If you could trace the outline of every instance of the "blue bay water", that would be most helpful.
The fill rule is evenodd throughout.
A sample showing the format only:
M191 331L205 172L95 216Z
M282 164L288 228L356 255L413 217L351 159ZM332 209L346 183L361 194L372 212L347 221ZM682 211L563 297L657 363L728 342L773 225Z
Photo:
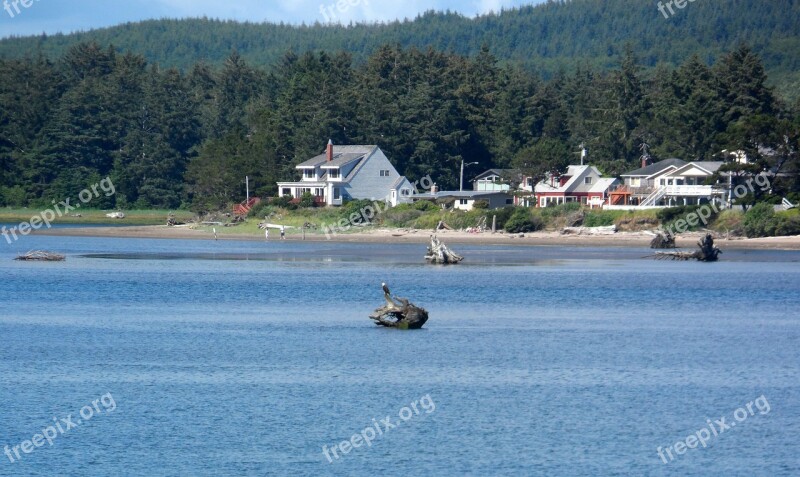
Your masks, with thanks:
M468 259L456 268L433 267L423 264L424 245L177 241L29 236L0 250L0 446L18 446L60 418L80 418L80 410L105 394L113 396L114 411L99 406L93 417L14 462L0 453L0 475L311 475L567 475L799 475L800 413L800 252L727 250L719 264L657 262L641 258L651 253L644 249L471 246L454 246ZM382 302L381 281L429 310L432 319L419 333L377 329L367 317ZM770 405L767 414L756 411L731 429L664 464L657 452L708 426L706 419L733 418L735 411L763 395ZM396 427L329 463L323 452L389 416ZM18 263L11 258L30 249L52 249L69 255L65 263ZM426 395L436 409L410 408ZM399 413L407 406L413 415L403 422Z

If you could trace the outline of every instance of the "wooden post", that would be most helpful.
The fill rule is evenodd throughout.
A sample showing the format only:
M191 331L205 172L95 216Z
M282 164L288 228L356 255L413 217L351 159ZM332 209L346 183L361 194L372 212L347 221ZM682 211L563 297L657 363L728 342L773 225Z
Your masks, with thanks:
M493 217L492 229L492 233L495 234L496 232L497 218L495 214Z

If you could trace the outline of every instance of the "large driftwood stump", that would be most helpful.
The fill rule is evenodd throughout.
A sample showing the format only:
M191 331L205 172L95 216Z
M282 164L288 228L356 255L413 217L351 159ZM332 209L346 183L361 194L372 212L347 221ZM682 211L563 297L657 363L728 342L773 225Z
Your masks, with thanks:
M659 260L668 260L685 261L696 260L704 262L718 262L719 256L722 252L719 248L715 247L713 237L709 233L705 237L698 242L699 251L691 252L657 252L655 258Z
M18 256L14 260L21 261L44 261L49 262L51 261L56 262L65 261L66 257L61 254L45 251L32 251Z
M451 250L434 235L431 235L431 243L427 250L425 258L427 261L433 264L457 264L463 260L464 258Z
M675 237L668 231L663 233L659 232L652 240L650 244L650 249L672 249L676 248Z
M379 326L402 329L420 329L428 321L428 312L424 309L417 306L411 303L407 299L396 297L392 298L388 286L384 283L382 284L386 305L375 310L369 317Z

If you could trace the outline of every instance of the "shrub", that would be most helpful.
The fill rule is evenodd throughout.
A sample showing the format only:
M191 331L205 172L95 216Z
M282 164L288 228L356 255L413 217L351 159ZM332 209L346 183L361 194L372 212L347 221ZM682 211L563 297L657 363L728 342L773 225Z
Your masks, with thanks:
M663 228L676 230L675 223L680 220L685 220L692 214L699 215L698 210L699 212L702 208L704 212L703 216L709 215L706 223L700 222L693 226L687 224L682 226L680 231L685 231L696 230L705 227L716 219L719 214L718 208L714 208L711 204L704 204L700 205L691 205L675 207L659 210L656 215L661 222Z
M713 229L719 232L733 236L741 236L745 234L743 223L744 213L738 210L724 210L713 224Z
M301 197L298 205L303 208L313 208L315 205L315 199L313 195L309 192L305 192Z
M270 205L277 207L288 208L294 198L290 195L284 195L286 196L275 197L270 200Z
M759 203L752 207L745 215L743 222L744 229L747 237L763 237L774 236L778 223L775 215L774 206L766 203Z
M615 224L617 220L627 214L623 211L588 211L584 218L583 226L588 227L607 227Z
M543 224L542 223L538 216L534 216L531 210L526 208L517 208L506 222L505 225L505 230L510 233L520 233L533 232L541 229Z
M473 205L473 209L480 210L486 210L490 207L488 201L480 200L476 200Z
M436 211L440 209L436 204L430 201L424 200L419 200L412 205L414 209L426 212L431 211Z
M775 230L775 236L787 236L800 235L800 211L794 210L776 213L777 222Z

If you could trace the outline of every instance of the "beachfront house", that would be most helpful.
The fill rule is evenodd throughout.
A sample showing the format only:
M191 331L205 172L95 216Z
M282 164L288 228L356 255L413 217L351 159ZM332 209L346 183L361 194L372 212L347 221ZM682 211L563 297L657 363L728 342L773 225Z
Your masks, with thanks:
M657 181L662 177L677 170L677 169L686 165L687 163L681 159L673 158L660 161L653 164L648 164L647 159L643 158L641 168L622 174L623 184L611 193L610 198L610 205L615 206L621 206L640 205L648 199L657 187Z
M601 207L607 202L610 192L619 182L616 178L603 177L596 167L588 165L571 165L563 175L552 174L535 186L535 193L538 207L545 207L567 203L575 202L592 207Z
M612 192L610 202L612 206L669 207L700 204L723 198L726 192L723 184L708 184L719 170L724 162L686 162L679 159L669 159L650 165L645 165L641 168L622 175L625 184Z
M496 191L438 191L435 186L430 192L415 195L413 200L426 200L449 207L455 210L470 211L475 208L476 203L481 202L485 203L487 209L496 209L514 205L514 197L510 191L504 191L500 190Z
M306 193L311 193L318 205L341 206L344 201L354 199L383 200L393 206L403 203L410 203L416 187L405 177L400 175L380 148L375 145L356 145L338 146L329 141L325 152L296 166L301 175L301 180L293 182L281 182L277 183L280 196L301 197Z

